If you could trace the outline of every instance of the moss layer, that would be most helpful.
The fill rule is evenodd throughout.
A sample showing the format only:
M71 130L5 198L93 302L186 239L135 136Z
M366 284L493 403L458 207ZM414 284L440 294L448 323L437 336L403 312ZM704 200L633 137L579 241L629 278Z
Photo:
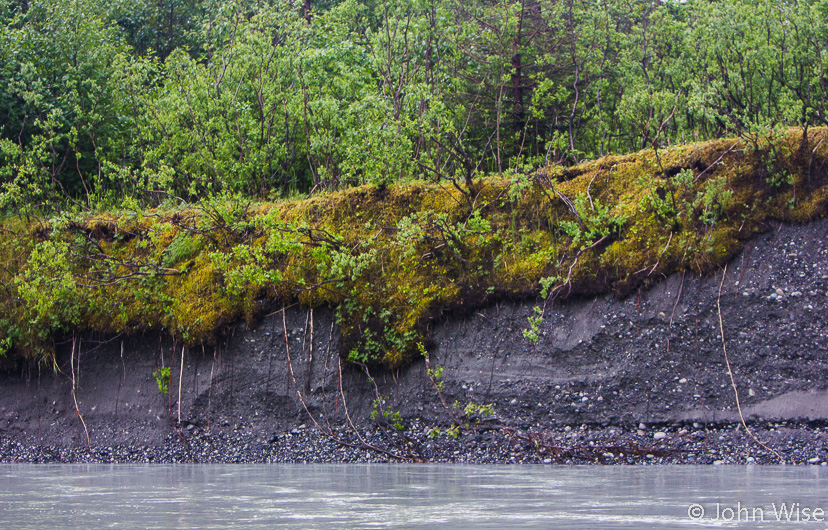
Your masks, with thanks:
M828 213L828 130L811 128L806 135L796 129L759 143L729 139L604 158L572 168L546 168L534 174L482 178L469 190L442 183L416 181L380 188L367 186L296 200L255 204L229 195L178 208L65 215L44 219L9 218L3 221L0 254L4 263L0 301L0 351L7 360L50 360L56 341L69 332L91 330L109 334L162 328L190 344L215 341L225 327L243 317L251 324L262 314L292 303L336 307L346 356L350 361L398 366L410 360L427 340L429 323L447 311L468 311L497 299L536 297L540 291L549 299L611 291L622 295L676 271L688 270L700 274L716 269L741 250L745 240L768 228L770 219L804 222Z

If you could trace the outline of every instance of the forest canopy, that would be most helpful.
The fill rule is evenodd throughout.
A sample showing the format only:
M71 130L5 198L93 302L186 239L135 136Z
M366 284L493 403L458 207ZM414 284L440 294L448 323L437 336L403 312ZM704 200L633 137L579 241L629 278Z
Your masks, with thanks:
M554 164L570 165L601 156L731 136L762 136L786 126L828 125L825 58L828 45L828 1L610 0L601 1L543 0L350 0L245 2L198 0L31 0L0 3L0 204L6 211L109 208L127 200L150 206L170 199L188 201L226 192L262 198L359 185L423 179L467 186L480 175L521 172Z

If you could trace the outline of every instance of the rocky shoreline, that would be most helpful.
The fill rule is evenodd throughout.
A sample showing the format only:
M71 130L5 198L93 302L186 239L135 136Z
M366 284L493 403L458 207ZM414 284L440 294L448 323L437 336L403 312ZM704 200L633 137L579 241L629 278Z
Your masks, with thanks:
M429 364L442 372L439 384L429 376L423 359L399 371L366 371L340 362L332 311L292 308L265 316L257 327L235 326L222 344L190 350L159 334L136 337L84 337L74 350L66 345L58 353L56 369L27 367L0 377L0 462L377 462L394 461L480 463L715 464L824 464L828 455L828 219L802 225L777 225L748 243L746 250L715 276L673 275L623 300L607 295L568 300L551 308L539 329L539 342L531 343L522 336L535 303L502 303L461 315L446 315L432 326ZM155 374L160 366L170 368L169 394L161 394ZM399 419L406 427L399 433L382 417ZM741 427L742 414L761 444ZM723 356L722 328L733 379ZM459 425L456 439L448 433L451 424ZM742 409L736 407L734 383ZM478 413L483 406L493 417Z
M634 428L587 426L524 430L498 427L465 428L454 437L443 434L437 437L428 436L429 427L416 420L404 433L378 427L356 431L350 428L336 428L327 433L303 425L265 440L246 428L215 434L200 428L181 429L171 433L158 445L134 445L88 448L66 447L44 444L28 445L0 436L0 462L5 463L389 463L399 462L473 464L598 464L602 465L703 464L765 464L828 465L828 426L791 422L766 423L751 426L752 437L740 424L647 426L642 424Z

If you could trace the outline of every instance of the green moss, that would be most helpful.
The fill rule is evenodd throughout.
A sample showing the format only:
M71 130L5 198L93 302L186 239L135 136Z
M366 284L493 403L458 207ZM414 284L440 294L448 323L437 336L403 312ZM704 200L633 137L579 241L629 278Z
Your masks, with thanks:
M111 333L161 328L192 344L215 340L226 326L243 317L252 325L263 310L293 303L336 308L345 356L354 361L399 366L418 354L416 344L426 341L429 323L447 311L470 311L499 297L535 297L545 277L553 297L613 291L621 295L673 272L688 270L702 274L723 265L770 219L805 222L828 213L827 130L810 129L806 157L800 143L802 132L794 130L766 145L739 149L736 138L691 145L605 158L571 168L548 168L535 174L480 179L472 196L450 186L418 181L380 187L364 186L302 199L253 204L247 209L234 197L178 209L96 214L85 218L31 221L9 218L3 222L0 256L7 265L0 273L5 290L0 296L0 355L26 359L50 357L53 338L73 327ZM46 240L63 249L70 291L43 291L56 316L44 329L31 326L35 302L20 296L21 281L52 285L60 269L42 266L33 273L28 261L37 244Z

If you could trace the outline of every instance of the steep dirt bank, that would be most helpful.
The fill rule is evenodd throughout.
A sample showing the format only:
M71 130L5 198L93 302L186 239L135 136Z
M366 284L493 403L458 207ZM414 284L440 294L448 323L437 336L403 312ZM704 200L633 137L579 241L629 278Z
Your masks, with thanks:
M802 456L819 460L827 436L820 427L828 420L828 220L803 225L774 225L728 265L719 301L721 273L705 278L673 276L622 301L608 295L559 303L541 326L541 340L534 345L521 336L534 304L500 304L461 318L449 315L432 328L431 364L444 369L443 395L447 403L492 405L495 416L482 422L494 431L466 429L464 436L478 445L506 443L555 446L599 440L604 444L637 444L656 457L662 431L673 448L682 449L682 441L701 431L709 433L693 441L693 454L713 450L720 430L703 431L717 423L726 433L739 417L722 349L717 307L720 303L728 354L746 418L782 453L795 446ZM150 454L154 448L166 447L167 460L189 458L174 447L207 437L236 454L257 454L260 460L313 460L313 447L304 456L291 452L288 433L310 444L337 444L308 433L317 421L325 431L329 422L357 446L363 442L349 433L351 421L361 430L368 427L376 394L367 376L352 365L340 367L331 311L291 308L266 316L254 331L240 325L218 348L185 349L158 335L127 338L84 337L75 351L75 396L94 451L116 460L129 460L129 454ZM60 460L84 453L87 438L73 401L71 345L65 344L58 355L59 371L30 369L0 377L0 460ZM425 444L424 430L433 426L447 427L456 420L445 410L421 360L402 370L371 373L388 407L399 413L418 444ZM162 395L152 373L160 366L171 366L170 396ZM443 435L435 443L462 454L469 447ZM510 461L510 452L495 452L487 461ZM753 444L742 432L735 451ZM571 433L590 429L598 433L595 439ZM373 444L394 445L381 435ZM285 447L279 455L260 448ZM354 460L332 453L331 460Z

